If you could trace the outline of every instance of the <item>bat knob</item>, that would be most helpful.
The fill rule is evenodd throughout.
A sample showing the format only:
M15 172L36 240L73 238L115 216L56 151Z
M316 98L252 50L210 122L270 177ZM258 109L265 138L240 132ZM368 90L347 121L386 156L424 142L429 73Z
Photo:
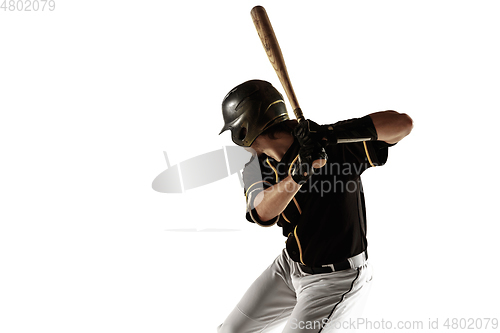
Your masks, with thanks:
M312 166L314 169L318 169L323 167L325 165L327 160L325 159L318 159L314 161L313 160Z

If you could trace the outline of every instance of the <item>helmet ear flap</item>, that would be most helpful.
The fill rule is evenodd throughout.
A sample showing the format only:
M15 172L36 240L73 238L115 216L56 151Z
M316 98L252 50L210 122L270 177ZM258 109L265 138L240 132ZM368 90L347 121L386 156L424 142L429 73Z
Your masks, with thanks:
M248 132L246 127L241 127L241 128L238 134L238 140L242 142L243 142L246 137L247 133Z

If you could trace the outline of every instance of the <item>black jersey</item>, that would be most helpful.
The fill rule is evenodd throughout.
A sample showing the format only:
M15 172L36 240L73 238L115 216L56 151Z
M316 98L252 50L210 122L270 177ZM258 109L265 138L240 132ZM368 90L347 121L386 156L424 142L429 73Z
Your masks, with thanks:
M259 192L277 183L288 176L292 165L298 155L299 145L296 139L279 163L263 153L258 159L258 163L248 163L243 172L247 208L246 219L264 226L270 226L277 223L283 230L283 235L287 238L286 247L291 259L309 266L316 266L335 263L361 253L367 249L365 203L360 175L369 167L383 165L387 160L389 144L382 141L374 141L338 144L326 147L328 160L325 166L315 172L294 197L282 214L266 222L260 220L255 210L253 201Z

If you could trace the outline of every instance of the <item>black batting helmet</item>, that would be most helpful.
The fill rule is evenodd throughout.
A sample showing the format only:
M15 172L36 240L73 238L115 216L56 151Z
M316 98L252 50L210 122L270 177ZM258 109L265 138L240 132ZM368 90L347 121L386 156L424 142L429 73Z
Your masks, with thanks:
M269 82L260 80L249 80L237 86L226 95L222 103L222 110L224 121L224 126L219 134L229 129L232 135L232 139L235 144L242 146L249 147L262 132L271 126L289 119L283 97Z

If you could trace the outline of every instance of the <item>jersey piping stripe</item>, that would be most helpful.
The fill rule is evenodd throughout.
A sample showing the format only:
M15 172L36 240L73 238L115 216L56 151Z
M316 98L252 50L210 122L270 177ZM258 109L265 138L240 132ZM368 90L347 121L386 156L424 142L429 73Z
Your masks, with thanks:
M270 162L268 158L267 157L266 161L268 165L272 168L275 173L276 182L277 184L279 180L278 173L276 169Z
M290 175L291 174L291 170L297 159L298 159L299 155L297 155L291 163L288 171L288 175ZM295 197L293 197L293 200L298 210L299 214L302 214L302 211Z
M369 154L368 151L366 143L366 141L363 141L363 143L366 155L368 159L369 164L373 167L375 167L375 165L373 164Z
M298 210L299 214L302 214L302 211L295 197L293 197L293 200Z
M339 302L335 304L335 305L330 314L328 317L328 322L339 304L342 303L342 302L347 294L352 291L355 281L357 280L360 274L360 269L357 269L357 274L356 276L352 282L349 290L343 294ZM324 327L322 327L318 332L318 333L322 332L322 331Z
M252 209L248 209L247 207L247 211L249 212L250 216L254 222L255 223L260 226L263 227L270 227L274 225L278 222L279 218L279 214L276 219L273 223L269 224L265 224L259 223L259 221L254 217L252 213ZM252 193L251 191L250 196L252 196L253 191Z
M279 215L276 219L272 224L262 224L257 221L254 217L251 211L250 210L250 215L256 224L262 227L270 227L275 225L278 221L279 219Z
M288 171L288 175L292 174L291 173L291 170L297 159L298 159L299 155L297 155L291 163Z
M299 214L302 214L302 212L299 205L298 204L298 203L294 196L293 198L294 202L295 203L298 210ZM283 211L281 214L282 215L286 222L291 223L291 222L285 215Z
M272 184L267 181L260 181L253 183L247 190L245 194L245 196L246 198L251 188L256 185L260 183L266 183L272 185Z
M252 213L252 209L247 208L248 213L249 211L250 216L254 222L255 223L260 226L265 227L270 227L274 225L278 222L279 218L279 215L276 219L272 224L262 224L254 217ZM254 192L250 192L250 198L247 198L247 206L249 205L248 201L249 199L252 200L252 193ZM258 183L260 182L258 182L252 185L252 186ZM248 189L247 192L248 194ZM263 182L265 182L264 180Z
M249 210L250 214L251 217L254 222L260 226L264 227L268 227L272 226L277 223L279 219L279 214L277 217L275 221L271 224L265 224L265 225L258 222L255 218L252 213L252 210ZM266 161L271 168L272 168L275 173L276 177L276 182L278 182L278 176L277 171L271 164L268 158L267 157ZM255 185L261 182L267 183L271 185L273 185L272 184L266 181L260 181L251 185L247 191L248 192L244 195L247 195L250 188Z
M285 216L284 212L283 211L281 214L285 220L286 222L291 223L289 219Z
M297 225L294 230L294 235L296 239L298 245L300 258L301 263L305 265L305 263L303 261L302 254L302 250L301 245L299 239L297 235L297 230L296 232L297 227Z
M279 218L279 215L276 219L272 224L262 224L257 221L256 221L251 212L250 213L250 214L252 218L256 224L262 227L269 227L273 226L278 222Z

